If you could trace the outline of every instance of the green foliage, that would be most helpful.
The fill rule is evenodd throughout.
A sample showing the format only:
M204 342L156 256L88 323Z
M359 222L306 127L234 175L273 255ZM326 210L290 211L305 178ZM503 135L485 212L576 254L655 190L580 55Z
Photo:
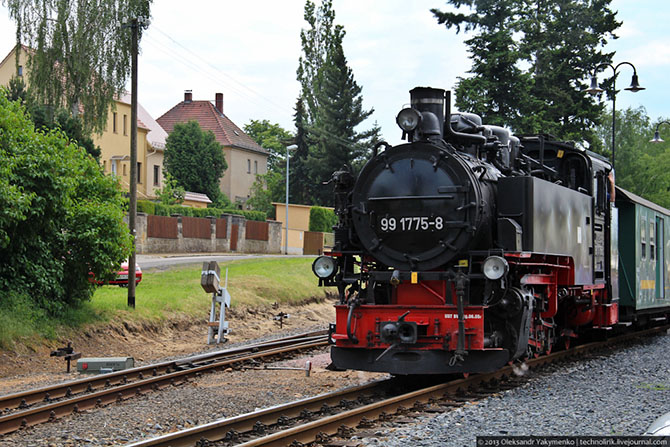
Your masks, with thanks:
M462 110L480 114L486 123L510 127L517 133L550 133L564 140L588 141L597 150L599 142L592 129L599 121L603 107L582 91L587 87L583 82L597 65L611 61L612 54L603 53L602 48L620 25L609 6L612 0L560 0L549 2L528 2L524 0L447 0L448 4L457 8L465 6L471 11L467 14L458 9L454 12L432 11L440 23L448 27L475 33L467 42L472 56L472 77L459 79L456 89L456 106Z
M62 108L58 109L54 112L52 108L42 105L36 100L32 90L27 88L22 77L15 76L10 79L8 90L8 98L13 101L20 101L26 108L37 129L60 129L67 135L69 139L76 142L79 146L84 147L89 154L98 159L101 153L100 148L95 145L90 133L84 129L84 125L80 116L73 116L66 110Z
M171 205L180 204L184 202L185 191L183 187L179 186L177 181L165 168L163 171L163 188L156 190L156 194L162 204L167 205Z
M332 0L323 0L318 10L312 0L307 0L304 9L304 19L310 26L306 29L301 29L300 35L302 48L302 54L299 59L299 63L297 71L297 79L301 85L300 98L306 103L305 118L307 122L312 123L316 120L316 112L319 108L317 93L320 89L322 74L321 70L333 45L335 39L343 37L343 27L339 25L334 25L335 13L332 6Z
M337 217L332 209L314 206L310 210L309 231L316 231L329 233L333 231L333 226L337 225Z
M156 213L156 204L153 202L146 200L138 200L137 203L137 210L138 214L140 212L148 214L155 215Z
M306 121L306 113L303 98L298 98L295 108L294 120L296 131L294 142L298 148L293 153L290 162L291 175L289 181L290 202L301 204L308 204L313 203L312 197L315 186L309 179L307 165L307 158L309 154L309 147L310 141L307 134L306 127L308 124Z
M105 0L96 2L95 6L84 0L5 0L11 16L17 23L17 41L32 49L28 55L29 80L40 103L48 105L53 109L66 108L74 116L81 114L83 127L87 131L104 129L110 106L116 97L123 93L131 66L131 29L119 25L129 23L132 18L149 18L151 0Z
M167 172L176 180L178 185L188 191L206 194L215 205L225 204L227 200L219 187L219 181L228 167L223 152L223 148L216 140L214 134L210 131L203 131L197 121L175 124L174 128L167 138L164 156L164 164Z
M232 209L222 209L209 207L207 208L196 208L177 205L166 205L159 203L155 203L143 201L138 201L138 212L140 209L140 202L142 202L143 212L163 216L167 216L178 215L192 217L219 217L224 214L231 214L243 216L248 220L263 221L267 220L265 212L259 211ZM151 203L153 207L146 204Z
M24 109L18 102L10 102L3 90L0 94L0 173L0 290L32 295L38 306L54 314L63 312L67 307L90 297L94 286L89 281L89 271L102 280L112 277L121 262L130 253L131 239L123 219L124 198L116 180L105 175L96 161L58 130L38 131L28 118Z
M282 169L285 164L286 148L291 142L293 135L278 124L273 124L266 120L251 120L248 124L244 125L244 132L250 136L256 142L261 146L269 151L267 163L268 171L274 171Z
M301 115L301 122L296 121L299 131L307 131L307 138L302 138L301 144L308 144L308 154L299 153L300 161L296 160L298 167L304 167L309 182L313 185L309 202L324 205L333 204L332 189L322 183L329 181L334 171L341 169L343 165L356 166L370 155L373 143L378 140L380 129L376 125L370 130L359 132L355 130L374 110L364 111L362 104L362 90L355 80L344 53L342 44L345 32L342 26L333 24L335 14L330 0L322 2L320 8L316 10L313 3L308 0L305 7L305 19L311 28L301 31L303 54L299 60L298 79L303 87L299 103L304 101L305 109L295 111Z
M276 172L268 172L267 174L256 176L256 180L253 184L250 191L250 197L247 204L255 210L263 212L268 216L274 216L275 209L271 202L285 202L285 178L284 173Z
M670 209L670 143L652 143L648 141L653 137L656 126L647 115L644 107L638 107L616 112L616 184L621 187L662 206ZM605 112L602 117L603 124L597 128L597 134L607 149L602 154L611 158L611 110Z

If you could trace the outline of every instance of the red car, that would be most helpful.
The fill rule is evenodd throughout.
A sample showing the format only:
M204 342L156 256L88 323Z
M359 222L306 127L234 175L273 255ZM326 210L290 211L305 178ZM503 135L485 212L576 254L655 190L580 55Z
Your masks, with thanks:
M122 287L128 287L129 282L128 279L128 262L126 261L121 264L120 269L117 274L116 278L106 283L102 281L98 281L93 278L92 272L90 280L94 281L98 285L108 284L113 285L118 285ZM142 271L139 265L136 263L135 270L135 283L136 285L140 283L142 279Z
M121 264L121 268L114 280L109 281L109 285L118 285L122 287L127 287L129 283L128 266L128 262L124 262ZM139 265L137 263L135 266L135 283L136 285L140 283L142 279L142 271Z

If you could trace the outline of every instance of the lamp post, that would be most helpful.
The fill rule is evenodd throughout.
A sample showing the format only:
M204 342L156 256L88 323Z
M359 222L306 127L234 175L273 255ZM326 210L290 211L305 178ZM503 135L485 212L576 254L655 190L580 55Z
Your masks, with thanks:
M661 143L665 141L660 137L659 128L661 124L666 124L670 125L670 121L662 121L657 124L653 139L649 140L649 142L656 143Z
M297 145L294 144L286 147L286 184L285 207L285 242L284 251L287 256L288 253L288 232L289 198L289 151L297 149Z
M602 68L610 67L613 71L611 96L612 102L612 156L611 154L612 167L614 170L615 164L615 122L616 100L616 79L618 75L618 69L623 65L628 65L633 68L633 75L631 81L631 85L624 90L635 92L646 89L639 85L638 77L635 66L632 63L624 61L614 66L612 64L606 63L598 65L593 71L591 79L591 85L586 91L594 96L605 91L598 86L597 77L597 72Z

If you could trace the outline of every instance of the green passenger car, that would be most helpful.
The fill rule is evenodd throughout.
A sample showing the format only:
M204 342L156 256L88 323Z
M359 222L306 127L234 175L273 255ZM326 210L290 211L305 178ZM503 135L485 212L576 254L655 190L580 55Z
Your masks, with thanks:
M619 252L619 267L620 319L625 321L632 312L649 311L670 306L670 211L643 198L617 187L616 192L616 204L619 214L619 232L618 236Z

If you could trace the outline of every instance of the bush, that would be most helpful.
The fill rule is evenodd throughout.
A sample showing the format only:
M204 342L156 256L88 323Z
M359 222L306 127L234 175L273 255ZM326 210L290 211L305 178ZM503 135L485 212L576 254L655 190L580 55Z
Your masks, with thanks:
M309 231L325 232L329 233L333 231L333 226L337 224L337 218L333 210L315 206L310 209Z
M0 199L0 289L5 293L27 294L33 298L38 306L52 314L61 315L68 307L91 297L94 287L89 281L89 271L101 280L112 279L121 262L130 254L131 239L123 219L124 198L117 180L104 174L98 163L82 148L68 139L62 132L55 130L37 131L20 104L7 99L4 90L0 90Z
M230 214L243 216L248 220L263 221L267 220L265 212L247 210L231 209L205 208L198 208L186 207L178 205L172 205L170 206L159 203L154 203L154 214L162 216L170 216L174 214L191 217L209 217L207 216L219 217L223 214Z
M137 212L142 212L148 214L156 214L155 210L156 206L157 205L153 202L144 200L138 200L137 203Z

